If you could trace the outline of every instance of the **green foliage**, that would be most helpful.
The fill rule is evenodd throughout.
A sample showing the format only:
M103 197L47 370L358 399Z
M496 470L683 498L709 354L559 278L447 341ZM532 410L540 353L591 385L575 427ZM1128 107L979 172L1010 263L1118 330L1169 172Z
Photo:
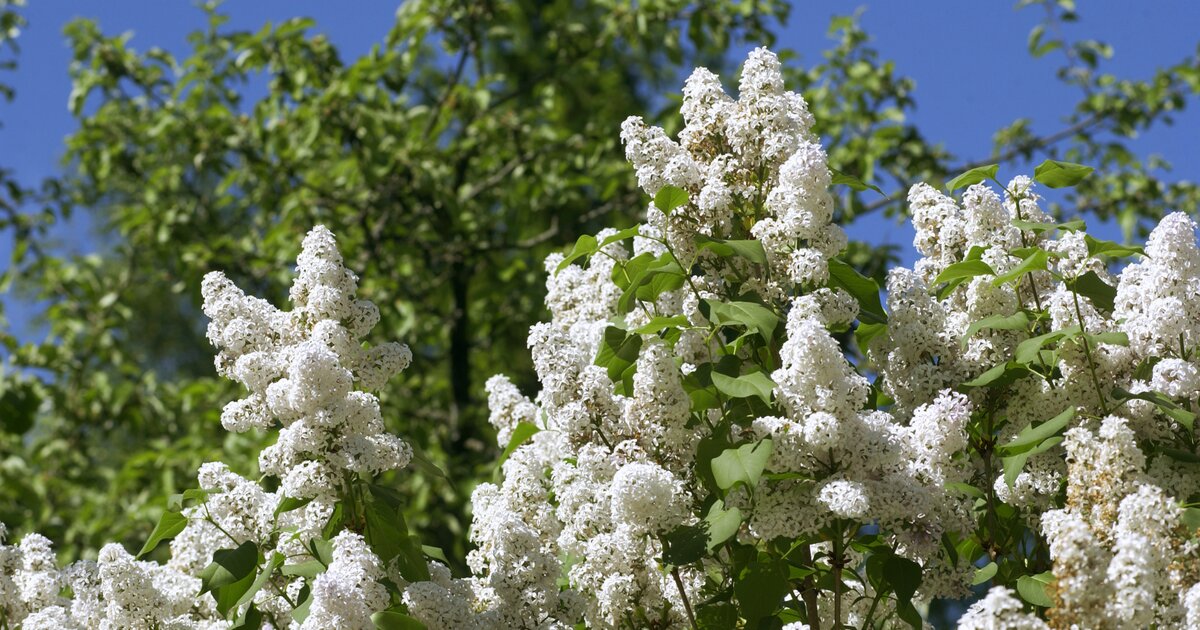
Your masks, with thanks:
M1017 590L1023 600L1039 607L1050 607L1054 605L1053 575L1048 572L1020 577L1017 581Z
M829 260L829 283L831 287L842 288L855 298L859 305L859 317L863 322L871 324L887 324L887 315L883 308L880 298L879 284L872 278L867 277L860 273L852 266L837 258Z
M177 511L168 510L163 512L157 524L138 554L139 558L152 551L163 541L172 539L184 530L189 520Z
M1093 167L1054 160L1047 160L1035 168L1034 179L1050 188L1074 187L1094 170Z
M761 440L725 450L722 454L712 460L711 469L717 486L723 490L729 490L741 483L750 488L756 487L769 459L773 445L771 439L765 438Z
M999 165L995 164L985 166L975 167L955 177L946 184L948 190L952 192L964 187L990 180L995 180L998 171Z
M1061 434L1076 415L1076 407L1071 407L1059 414L1037 425L1027 425L1014 439L997 450L1003 461L1005 482L1011 487L1029 456L1044 451L1062 441Z

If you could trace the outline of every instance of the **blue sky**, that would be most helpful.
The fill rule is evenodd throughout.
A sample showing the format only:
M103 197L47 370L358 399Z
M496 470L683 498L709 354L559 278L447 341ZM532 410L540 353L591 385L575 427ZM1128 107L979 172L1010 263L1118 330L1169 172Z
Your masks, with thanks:
M1031 118L1036 133L1057 131L1078 97L1054 77L1060 60L1056 54L1034 61L1026 52L1026 36L1042 15L1038 7L1016 10L1012 1L923 0L919 2L798 2L776 45L798 51L798 64L819 63L821 51L831 46L826 34L830 17L867 7L861 21L885 59L894 59L899 73L915 79L918 108L911 117L930 139L966 159L985 157L990 151L993 131L1021 117ZM76 126L67 109L69 51L60 30L74 16L96 18L105 33L133 32L132 46L142 51L157 46L178 54L187 52L186 34L204 26L204 15L187 0L36 0L23 10L29 22L21 37L20 69L1 78L16 88L16 101L0 104L0 164L15 171L19 180L30 185L57 171L65 138ZM1156 67L1175 62L1195 52L1200 35L1200 2L1177 0L1151 2L1090 2L1083 7L1080 22L1066 27L1067 38L1093 38L1112 44L1116 55L1103 67L1121 77L1148 78ZM315 18L318 26L338 46L345 60L359 56L384 37L396 11L395 1L360 0L350 3L309 0L230 0L221 9L233 18L227 28L257 29L266 21L277 22L300 14ZM1196 180L1195 147L1200 137L1200 111L1188 111L1178 117L1176 127L1157 129L1132 142L1131 149L1139 155L1160 154L1176 166L1175 177ZM852 238L901 245L905 262L913 260L911 227L876 217L849 228ZM74 226L65 235L75 249L86 250L96 242L86 225ZM19 330L27 323L28 310L10 302L7 314ZM0 260L7 261L11 243L0 237ZM1200 108L1193 98L1190 107Z

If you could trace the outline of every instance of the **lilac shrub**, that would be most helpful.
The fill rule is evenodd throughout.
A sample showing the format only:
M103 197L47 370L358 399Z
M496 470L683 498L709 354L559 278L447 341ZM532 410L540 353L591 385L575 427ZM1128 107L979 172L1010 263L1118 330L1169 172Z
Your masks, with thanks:
M995 165L970 170L939 189L922 182L908 192L920 261L887 273L886 293L840 258L848 239L835 220L832 185L866 185L829 167L803 97L785 89L778 58L759 48L746 60L735 99L708 70L697 69L685 84L677 139L633 116L619 130L629 160L650 202L643 224L581 237L571 252L546 259L548 321L532 326L528 341L541 389L529 398L502 374L486 382L491 421L504 452L496 482L477 485L472 496L470 575L456 576L408 531L400 514L403 497L375 480L413 460L413 448L385 430L375 392L412 360L402 344L362 345L380 315L372 303L356 299L357 277L344 267L332 234L318 226L304 239L288 312L243 293L219 272L205 277L203 292L218 373L244 385L248 394L225 407L220 420L229 431L279 431L259 457L260 481L243 478L218 461L200 467L199 488L176 497L138 558L112 543L96 559L57 568L48 540L35 534L0 550L0 621L21 628L654 628L924 628L933 601L973 599L959 628L1200 628L1200 458L1194 433L1200 386L1200 255L1193 220L1179 213L1163 218L1143 248L1093 238L1080 220L1059 222L1043 209L1038 190L1073 186L1091 169L1055 160L1001 184ZM165 565L138 559L168 539L171 553Z

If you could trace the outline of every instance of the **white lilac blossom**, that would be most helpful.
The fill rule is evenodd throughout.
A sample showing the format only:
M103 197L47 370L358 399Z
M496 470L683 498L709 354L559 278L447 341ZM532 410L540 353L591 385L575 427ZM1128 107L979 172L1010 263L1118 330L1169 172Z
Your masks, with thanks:
M218 372L246 385L250 396L229 404L221 419L230 431L280 427L279 439L259 455L261 472L279 477L287 496L303 499L316 498L326 502L339 495L347 474L370 476L404 467L411 458L411 447L385 431L377 400L371 392L409 364L412 353L403 345L388 342L364 350L360 340L379 320L378 309L370 302L356 299L357 277L344 267L332 234L321 225L306 235L297 262L297 276L289 293L295 309L282 312L263 300L245 295L219 271L208 274L203 282L204 310L209 317L208 338L220 350L216 360Z
M217 461L201 465L197 475L200 488L180 511L185 524L170 543L171 556L165 565L137 559L117 542L102 547L96 561L80 561L59 570L48 540L32 533L16 546L0 546L0 619L9 626L31 629L158 628L177 630L217 630L231 627L229 619L247 612L247 604L235 606L228 617L220 612L212 593L201 593L202 578L216 551L253 543L265 557L287 558L291 562L315 561L308 543L319 539L352 477L366 478L407 465L412 450L402 441L384 430L378 399L371 393L410 362L410 351L396 343L365 348L360 340L380 318L375 305L355 297L357 278L344 267L330 231L318 225L304 240L291 295L295 309L287 313L242 292L220 273L209 273L204 282L205 311L211 319L207 335L218 349L217 371L245 385L250 395L227 405L220 420L231 431L280 428L279 438L260 457L262 472L279 478L279 490L269 491ZM330 542L332 559L326 570L310 580L278 573L268 577L251 600L269 628L375 628L371 615L389 607L388 572L360 534L343 531ZM311 594L307 617L292 615L306 587ZM287 498L304 500L286 511L276 512Z
M993 587L984 598L973 604L958 621L958 630L1048 630L1049 626L1035 615L1025 612L1023 603L1015 595L1012 590L1002 587Z
M57 569L50 541L34 533L7 547L0 524L0 620L6 627L224 629L254 607L269 628L373 628L378 611L404 612L431 629L693 628L694 607L715 604L727 626L756 624L736 619L759 593L786 584L758 613L804 609L806 617L783 628L876 626L913 615L933 598L964 598L982 560L1014 565L994 536L1000 507L1020 540L1042 551L1025 566L1048 568L1050 608L1041 620L1006 586L993 586L958 622L962 629L1200 627L1200 544L1191 506L1200 484L1192 414L1200 404L1200 256L1193 220L1176 213L1160 221L1140 258L1117 273L1098 241L1043 212L1033 179L1017 176L998 193L985 183L971 185L957 200L927 184L913 185L908 196L920 261L887 273L886 326L864 327L873 307L836 260L847 240L834 218L833 177L803 97L785 89L780 60L762 48L750 52L734 99L714 73L698 68L685 83L678 139L634 116L623 123L620 137L643 192L675 200L651 205L636 233L602 230L588 259L564 266L561 253L546 258L548 321L532 326L527 339L541 390L528 397L503 375L486 382L490 422L506 455L497 480L474 487L466 578L429 561L429 579L405 579L407 564L377 556L370 516L352 512L379 501L363 482L408 465L413 450L385 430L376 391L412 360L405 345L363 345L380 312L362 299L329 231L318 225L304 239L287 312L245 294L220 272L207 275L201 289L218 373L246 386L247 395L225 406L220 420L228 431L279 431L258 459L265 486L215 461L201 466L165 565L138 559L113 542L97 558ZM263 576L255 593L229 611L201 586L214 552L242 546L291 569ZM914 592L877 582L881 572L920 573ZM873 339L852 364L844 334L854 328ZM943 273L957 264L974 270L949 282Z
M928 435L933 418L954 418L953 427L966 417L929 407L940 388L963 383L1010 359L1020 343L1040 332L1077 329L1092 336L1057 342L1055 371L1046 378L1017 380L1002 399L987 400L984 389L967 389L957 404L991 405L990 417L1004 419L995 443L1011 443L1025 427L1039 424L1066 407L1076 410L1059 446L1034 453L1010 481L996 469L992 490L997 499L1026 510L1028 522L1045 536L1053 563L1055 607L1048 613L1054 627L1182 627L1189 613L1187 596L1200 578L1200 555L1192 533L1180 528L1180 503L1194 499L1197 483L1194 447L1172 445L1173 455L1145 447L1150 440L1171 442L1181 429L1180 420L1144 400L1119 401L1119 392L1154 393L1187 406L1197 400L1200 378L1196 363L1197 284L1200 265L1194 222L1180 214L1167 216L1152 233L1143 257L1116 274L1093 251L1094 241L1077 231L1017 230L1013 220L1049 223L1027 177L1010 181L1003 204L981 184L969 188L960 204L922 184L909 194L922 258L913 270L892 270L888 282L889 326L871 347L886 389L897 401L892 413L909 418L909 429ZM1001 275L1021 261L1012 250L1035 245L1044 248L1058 280L1040 269L1002 285L987 273L938 294L937 275L972 255ZM1044 627L1041 621L1023 614L1009 592L995 589L964 616L960 627ZM984 317L1010 317L1022 310L1048 312L1044 328L967 329ZM1111 309L1067 284L1088 274L1116 289ZM962 464L948 456L947 482L962 478ZM908 455L909 466L918 465L930 444ZM950 456L967 445L955 438L945 445ZM1065 483L1065 507L1054 508ZM926 468L921 474L937 476L943 472Z
M729 348L704 332L711 323L703 302L733 300L728 283L736 281L787 316L779 365L770 375L777 414L729 428L729 440L773 440L766 476L752 489L735 490L725 500L749 518L738 539L752 541L814 534L837 520L884 523L904 555L928 566L926 597L964 592L970 566L944 560L939 542L944 532L964 532L969 522L966 498L946 491L942 484L961 480L968 470L953 455L963 447L970 400L948 393L908 427L908 418L865 409L871 383L856 372L829 329L850 325L860 308L846 291L824 287L829 278L828 260L844 248L845 234L832 223L831 175L802 97L785 90L778 59L759 48L745 62L738 99L727 97L715 75L700 68L686 83L682 108L685 125L678 140L634 117L621 127L627 155L645 192L653 196L669 185L683 190L690 200L666 212L651 205L630 252L621 241L608 244L585 265L562 266L559 254L546 259L549 320L531 328L529 342L541 390L531 402L500 377L488 382L491 422L505 445L519 422L542 430L505 462L503 482L479 486L474 497L472 578L409 586L405 598L416 616L432 627L471 626L506 616L516 600L526 613L521 627L537 627L535 620L566 619L564 598L583 611L584 622L596 628L643 623L686 625L684 600L699 601L704 579L700 565L678 567L675 576L663 573L661 536L700 520L693 501L707 494L698 476L697 451L721 420L718 408L697 416L683 382L709 373ZM622 310L622 289L613 282L633 256L695 260L683 285ZM689 325L670 338L641 333L638 354L622 384L594 361L618 315L627 330L648 325L654 317L682 317ZM753 239L762 245L763 266L696 247L700 237ZM978 234L1005 215L1001 202L980 192ZM569 588L553 592L546 584L561 570ZM523 550L524 563L501 550L511 545ZM868 613L846 606L843 621ZM817 485L803 479L812 474L828 478ZM544 504L556 506L548 519Z
M376 626L371 620L372 614L388 607L389 599L388 589L379 581L386 576L379 560L370 549L361 535L352 532L344 531L332 539L333 558L327 569L316 577L312 584L312 601L308 615L300 626L300 630L316 630L324 628L356 628L369 629Z

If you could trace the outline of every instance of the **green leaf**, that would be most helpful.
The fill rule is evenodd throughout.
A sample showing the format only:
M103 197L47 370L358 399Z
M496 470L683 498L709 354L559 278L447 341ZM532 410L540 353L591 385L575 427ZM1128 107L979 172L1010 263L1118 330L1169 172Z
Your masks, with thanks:
M1037 361L1039 352L1045 345L1066 337L1072 337L1079 333L1079 326L1075 325L1064 329L1050 332L1022 341L1017 347L1014 354L1014 360L1018 363L1027 365Z
M947 184L948 191L952 192L958 189L988 180L989 179L995 180L998 169L998 164L991 164L970 169L949 181Z
M184 530L188 523L188 519L177 511L164 511L147 541L136 556L140 558L155 549L162 541L172 539Z
M1193 507L1189 507L1184 509L1181 515L1181 523L1192 532L1194 532L1200 528L1200 508Z
M681 267L674 259L670 258L661 264L655 264L648 268L637 284L634 294L638 300L645 302L653 302L663 293L678 289L684 285L686 278ZM630 301L629 310L633 309Z
M685 281L682 268L669 252L657 258L646 260L640 256L628 262L625 268L636 271L625 288L618 302L618 312L625 315L636 306L636 300L652 301L664 292L680 288ZM643 260L635 266L635 261Z
M234 606L239 607L251 602L254 596L266 583L271 577L285 562L285 556L279 552L273 552L270 559L265 567L258 574L247 590L239 597Z
M1097 310L1106 315L1111 315L1115 306L1116 288L1103 281L1093 270L1088 272L1076 278L1067 279L1065 283L1068 288L1089 299Z
M993 281L993 285L997 287L1014 280L1018 280L1024 274L1039 270L1043 271L1047 269L1048 256L1046 251L1037 249L1010 271L996 277Z
M555 273L560 272L579 258L593 254L598 250L598 243L595 237L591 235L582 235L577 240L573 248L559 264L556 268Z
M597 251L613 243L621 241L638 235L639 233L640 226L636 225L635 226L622 230L605 238L604 240L600 242L597 248Z
M993 269L983 260L969 258L950 265L937 276L934 281L934 286L947 283L946 287L938 291L938 297L943 298L964 281L980 275L995 275Z
M750 562L740 573L734 584L734 593L737 598L742 615L753 628L760 619L772 616L780 606L789 589L787 578L788 574L784 564L778 560L767 562Z
M326 570L326 565L316 558L299 563L282 565L281 569L281 573L286 576L299 576L312 579Z
M1030 576L1021 576L1017 581L1017 591L1025 601L1036 606L1047 608L1054 607L1054 576L1050 571Z
M325 538L314 538L309 541L308 548L311 555L325 566L327 566L333 562L333 554L334 548L332 542ZM338 506L342 503L338 501Z
M769 344L773 341L774 332L779 322L778 316L770 309L762 305L751 302L724 302L713 300L703 300L708 307L709 312L708 319L718 326L740 325L750 331L758 332Z
M309 504L312 500L312 498L300 499L284 496L277 506L273 514L275 516L301 508Z
M902 603L909 603L922 582L922 569L920 565L912 560L896 555L888 555L884 561L882 569L884 579L891 585L896 594L898 600Z
M1029 314L1022 310L1010 315L995 315L983 318L971 324L962 338L962 345L964 349L967 347L969 339L976 333L984 329L1009 330L1025 330L1030 323Z
M1054 39L1043 42L1042 39L1045 33L1045 24L1038 24L1031 30L1028 41L1028 51L1033 58L1039 58L1063 46L1062 40Z
M168 497L167 505L169 511L180 512L190 501L193 505L205 503L210 493L207 489L192 488L180 493L173 494Z
M291 612L291 616L297 624L302 624L307 617L309 613L313 599L309 585L302 586L299 598L301 603Z
M718 602L704 602L697 605L696 612L696 619L698 630L726 630L737 627L738 616L736 607L730 603L717 601Z
M1177 461L1194 464L1200 464L1200 455L1193 452L1180 449L1170 448L1159 448L1160 453Z
M1056 416L1037 425L1029 424L1011 441L997 449L997 454L1001 456L1006 484L1012 487L1029 457L1046 451L1060 443L1062 439L1061 435L1077 413L1076 407L1072 406Z
M370 619L378 630L426 630L426 626L416 619L406 614L396 611L388 610L374 613Z
M213 592L218 599L219 608L224 594L227 600L236 590L236 596L226 603L233 605L253 580L254 572L258 568L259 550L254 542L246 541L234 549L222 549L214 552L212 562L200 572L198 577L203 581L200 593ZM225 593L219 592L226 587L233 587Z
M945 487L949 490L953 490L964 494L971 498L976 499L983 498L987 495L980 489L967 483L957 482L950 482L945 484Z
M411 464L413 468L426 474L428 477L449 480L449 476L426 455L423 450L414 446L410 445L412 453Z
M32 428L41 400L33 385L29 383L9 382L0 397L0 424L6 432L15 435L22 435Z
M775 384L763 371L757 370L735 377L730 376L714 371L711 376L713 383L717 390L732 398L747 398L756 396L769 405Z
M451 564L444 552L441 548L435 546L425 545L421 545L422 553L427 557L438 560L447 565L448 566Z
M992 579L998 573L998 565L994 562L990 562L982 567L977 569L971 584L975 586L982 584Z
M663 535L661 541L663 549L662 560L664 564L675 566L684 566L700 560L706 554L708 534L702 525L680 525L668 533Z
M839 170L829 167L832 175L831 184L838 185L838 184L847 185L856 191L872 190L886 198L888 197L881 189L876 186L866 183L855 177L847 174Z
M333 538L336 534L342 530L347 518L346 509L343 501L340 500L335 502L333 511L325 525L322 529L321 534L324 539L324 543L332 550L332 545L327 541Z
M647 323L629 332L637 334L655 334L665 329L686 327L691 325L688 319L685 315L678 315L674 316L657 316L653 318Z
M760 441L746 444L726 450L711 461L711 468L715 482L720 489L729 490L739 483L744 483L751 489L756 486L769 459L773 445L771 438L765 438Z
M646 268L659 259L659 258L648 252L644 252L622 263L614 264L610 277L616 285L624 291L628 289L635 280L644 272Z
M858 272L854 267L837 258L832 258L828 260L829 272L829 287L834 288L842 288L855 298L860 308L859 319L864 322L874 324L886 324L887 316L880 299L880 289L875 280L867 277Z
M1101 255L1118 258L1135 255L1144 255L1143 247L1131 245L1124 245L1111 241L1096 239L1090 235L1084 235L1085 241L1087 247L1089 256L1097 256Z
M223 616L227 616L230 610L235 609L238 602L252 585L255 580L254 572L252 572L236 582L216 589L211 593L216 602L216 607L219 613Z
M735 256L741 257L757 264L766 264L766 255L760 240L728 240L716 239L701 235L697 235L695 239L699 250L711 250L718 256L724 258Z
M1076 406L1071 406L1052 418L1040 423L1027 425L1011 441L999 448L1004 453L1015 453L1035 446L1045 440L1060 435L1076 416L1077 410Z
M665 214L669 214L675 209L687 203L689 199L687 192L675 186L669 185L665 185L658 191L654 197L654 205Z
M605 331L594 364L606 368L609 378L616 384L623 384L626 392L630 392L632 388L632 377L636 370L636 363L642 344L642 337L636 334L630 335L623 330L614 326L608 326Z
M1011 488L1020 474L1027 460L1034 455L1044 452L1064 441L1062 437L1051 437L1028 449L1009 455L1001 457L1005 483Z
M513 452L541 430L535 425L526 421L520 421L514 428L509 441L505 449L501 455L497 463L497 467L504 463Z
M1080 336L1088 341L1094 347L1099 344L1104 344L1122 346L1128 346L1129 341L1126 333L1118 331L1109 331L1097 333L1081 333Z
M259 630L262 626L263 618L262 613L253 605L249 605L230 628L230 630Z
M1022 377L1032 373L1028 366L1012 361L997 364L974 379L961 384L965 387L971 388L989 386L999 387L1009 384Z
M1034 179L1046 186L1052 188L1073 187L1088 176L1094 169L1088 166L1072 163L1053 160L1047 160L1035 168Z
M1086 225L1082 218L1060 223L1047 223L1018 219L1013 219L1010 224L1023 230L1039 233L1053 230L1078 231L1086 229Z
M1194 413L1186 410L1166 396L1158 392L1152 391L1143 392L1135 394L1121 388L1114 388L1111 395L1118 400L1135 399L1145 400L1154 404L1165 414L1190 430L1194 430L1194 426L1196 417Z
M725 508L724 501L716 500L703 519L707 527L707 546L709 550L713 550L734 536L739 530L744 517L738 507Z
M860 323L855 330L855 339L859 349L863 351L864 355L869 347L872 340L887 331L887 324L878 324Z
M394 558L398 569L404 579L412 582L430 579L427 563L419 544L410 534L401 510L388 507L384 501L376 500L367 505L365 511L365 526L364 537L371 548L380 559L384 566L388 566Z

